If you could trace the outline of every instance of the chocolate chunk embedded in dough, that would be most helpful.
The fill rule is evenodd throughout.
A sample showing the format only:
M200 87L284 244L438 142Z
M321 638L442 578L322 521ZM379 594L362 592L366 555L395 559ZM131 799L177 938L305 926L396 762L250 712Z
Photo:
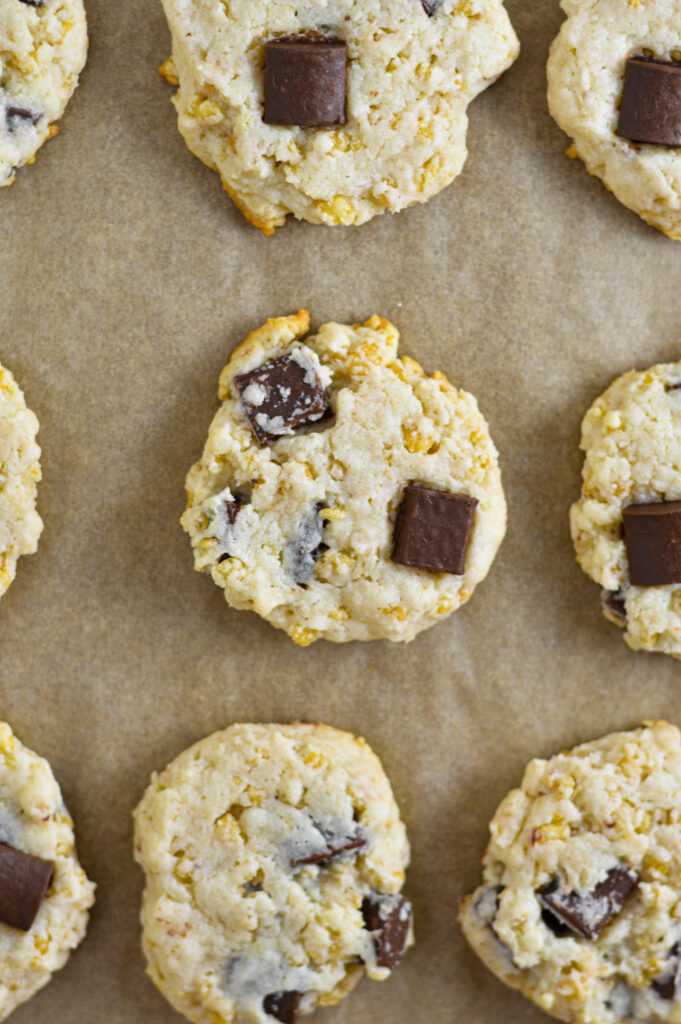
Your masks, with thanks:
M670 1001L674 1000L681 991L681 943L676 942L670 951L669 958L661 974L651 982L651 986L661 998Z
M5 113L6 127L9 132L14 132L22 126L27 124L36 125L40 119L40 113L33 111L29 109L15 106L7 106Z
M400 961L406 949L412 924L413 916L411 901L401 896L373 894L362 901L362 912L366 929L374 934L374 941L377 966L393 969Z
M334 837L327 837L327 848L319 852L299 858L290 860L291 867L297 867L305 865L326 865L336 858L347 852L358 849L365 845L366 839L358 832L355 836L338 838Z
M632 584L638 586L653 586L681 582L681 500L629 506L623 510L623 528L629 566L629 578Z
M621 589L616 591L610 591L603 589L601 592L601 604L606 617L620 627L625 627L627 623L627 615L625 598L624 593Z
M347 45L338 39L322 38L310 34L278 40L272 40L265 44L265 102L263 120L272 125L311 127L346 124Z
M296 1024L298 1019L298 1015L301 993L294 991L272 993L266 996L263 1003L264 1009L267 1014L286 1024Z
M429 488L422 485L410 484L405 489L395 525L393 561L411 567L460 575L464 574L466 557L474 522L477 499L465 494L455 494Z
M624 83L617 134L634 142L673 146L681 146L681 64L643 57L631 57L626 62Z
M597 884L592 891L584 895L564 890L558 878L553 879L550 883L538 891L539 900L543 907L563 925L590 940L596 939L605 926L621 911L627 898L638 883L638 875L627 867L618 867L610 870L603 881Z
M439 2L439 0L421 0L422 5L426 13L429 17L433 16L435 12Z
M17 850L7 844L0 844L0 920L6 924L23 931L28 931L33 923L51 882L54 868L51 862Z
M234 378L234 385L238 393L254 434L261 447L321 419L330 414L330 408L324 387L312 365L303 365L288 355L266 363L254 370Z

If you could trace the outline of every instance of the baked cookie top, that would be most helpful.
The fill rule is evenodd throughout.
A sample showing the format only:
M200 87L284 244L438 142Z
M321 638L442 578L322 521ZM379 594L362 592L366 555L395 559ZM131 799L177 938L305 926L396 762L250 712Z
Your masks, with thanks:
M161 71L179 90L175 98L181 132L189 148L209 167L218 170L225 188L249 221L269 235L289 215L319 224L360 224L387 210L395 211L432 197L460 173L466 157L467 105L508 67L517 56L519 45L501 0L309 0L294 4L273 0L230 0L163 0L173 39L172 58ZM346 56L335 53L310 72L316 56L310 46L284 76L288 83L300 74L304 82L296 124L265 123L264 116L281 120L282 110L267 111L265 43L316 35L318 41L337 40L346 46Z
M293 1023L299 1014L339 1002L365 973L374 980L386 979L411 940L411 907L399 894L409 857L406 833L382 766L365 741L321 724L285 725L235 725L192 746L152 780L136 812L135 855L147 875L142 910L143 942L150 976L172 1005L196 1024L272 1024L274 1019Z
M326 324L309 336L309 315L303 310L295 316L270 320L238 346L221 375L219 393L223 403L212 423L202 457L187 476L188 507L181 520L192 541L196 570L209 572L233 607L254 610L303 646L318 638L340 641L377 639L408 640L464 603L488 571L505 531L506 510L496 452L474 397L453 387L440 372L428 378L413 359L397 357L398 332L390 322L374 316L363 325ZM464 563L434 572L442 554L459 552Z
M48 983L53 972L64 965L70 953L84 937L88 919L88 909L94 901L94 886L87 878L77 859L72 823L49 765L46 761L21 744L7 724L0 722L0 1019L4 1019L19 1005Z
M15 169L31 161L40 146L57 132L55 123L61 116L77 84L79 74L85 63L87 51L87 35L84 5L81 0L0 0L0 186L12 184Z
M37 483L41 477L39 462L40 449L35 440L39 425L36 416L26 407L23 395L10 371L0 366L0 597L6 591L16 574L17 559L22 555L35 552L43 524L36 510Z
M552 46L548 66L548 102L553 117L574 142L574 153L584 161L590 173L599 177L624 205L673 238L681 238L681 136L676 146L651 144L624 137L617 132L628 130L620 123L621 105L628 59L642 56L668 62L678 62L681 57L681 0L560 0L567 18ZM655 104L653 97L640 96L639 102ZM678 121L681 126L681 105L677 102Z
M635 731L613 734L545 760L533 760L527 767L520 788L512 791L499 806L490 826L490 842L484 857L484 884L462 903L461 923L469 942L489 968L551 1015L576 1024L627 1024L681 1020L681 738L675 726L657 721Z
M585 451L582 491L570 514L571 531L579 563L587 574L603 588L603 609L607 618L624 628L625 640L633 648L681 656L681 581L658 585L637 585L630 563L632 538L625 535L630 510L651 504L650 511L667 511L667 503L681 499L681 466L678 455L681 444L681 363L660 364L644 371L631 371L617 378L589 409L583 421L581 447Z

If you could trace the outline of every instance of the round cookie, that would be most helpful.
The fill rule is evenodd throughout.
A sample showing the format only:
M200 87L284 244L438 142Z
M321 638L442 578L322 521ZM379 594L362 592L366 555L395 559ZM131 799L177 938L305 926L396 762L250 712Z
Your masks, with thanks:
M81 0L0 0L0 186L12 184L16 168L32 161L39 147L58 132L55 122L61 117L78 81L78 76L85 63L87 51L87 37L85 11Z
M612 734L546 760L534 760L528 765L520 788L511 792L499 806L490 827L491 839L484 856L484 884L462 902L460 922L470 944L486 965L500 978L557 1019L578 1024L626 1024L681 1021L681 738L676 728L662 721L634 731Z
M681 499L681 465L677 456L681 442L681 362L655 366L645 371L631 371L618 378L593 404L583 420L581 446L585 453L582 493L570 512L571 532L580 565L589 576L603 588L602 605L605 617L624 629L624 638L632 649L657 651L681 657L681 575L675 567L679 581L660 585L636 585L638 564L630 565L632 539L626 524L631 511L652 503L660 511L670 508L665 503Z
M552 46L548 66L548 98L551 114L560 126L573 140L574 148L567 153L582 159L590 173L599 177L623 204L672 238L681 238L681 134L676 145L651 144L618 135L618 128L625 133L629 130L625 124L619 125L627 59L641 56L669 62L681 59L681 0L560 0L567 18ZM648 115L663 106L652 96L639 93L634 99Z
M309 0L294 4L273 0L230 0L163 0L173 40L172 57L160 70L179 90L175 98L180 130L190 150L221 176L224 187L249 221L268 235L284 223L287 213L316 224L360 224L387 210L395 212L432 197L460 173L466 158L467 105L514 62L519 45L501 0ZM292 38L309 42L280 81L273 77L271 95L266 90L265 44ZM302 89L286 98L285 124L265 123L264 117L281 121L282 109L270 111L267 104L295 79L304 81ZM347 48L347 67L342 48L329 57L313 48L327 40L340 40Z
M143 945L151 978L174 1007L196 1024L271 1024L275 1019L293 1024L301 1014L339 1002L365 973L374 980L385 980L412 940L410 903L399 895L410 854L406 833L382 765L364 741L323 724L239 724L206 738L182 753L159 775L154 775L136 811L135 855L147 875L142 909Z
M11 373L0 365L0 598L16 575L17 560L21 555L35 553L43 524L36 510L36 486L41 477L39 462L40 449L35 440L39 425L36 416L26 408L24 398Z
M84 937L88 920L88 910L94 901L94 886L87 878L77 859L72 822L63 802L59 787L47 761L21 744L7 724L0 722L0 1020L4 1020L11 1012L49 982L52 973L64 966L70 953Z
M309 315L303 310L295 316L270 320L238 346L221 375L219 393L223 403L212 423L202 457L187 476L188 507L181 520L192 541L196 570L209 572L233 607L253 610L305 646L320 637L337 642L383 638L405 642L464 603L488 571L504 534L506 510L496 451L473 396L453 388L440 372L428 378L414 360L397 357L398 331L379 316L352 327L329 322L309 336Z

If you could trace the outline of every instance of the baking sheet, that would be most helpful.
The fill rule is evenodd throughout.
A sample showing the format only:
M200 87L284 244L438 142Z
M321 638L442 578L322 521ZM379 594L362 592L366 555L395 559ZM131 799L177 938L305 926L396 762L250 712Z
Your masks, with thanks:
M500 1024L540 1024L546 1017L493 979L468 950L455 923L458 899L477 884L488 820L529 759L658 715L681 723L681 664L661 655L633 654L600 615L598 589L576 567L566 514L580 487L579 425L587 405L621 370L681 358L679 269L681 248L638 220L563 153L569 143L546 113L544 64L562 15L553 0L509 0L508 7L524 48L516 66L471 106L470 156L462 177L429 204L358 228L319 228L292 223L268 240L246 224L222 191L217 176L191 156L176 130L170 89L154 71L169 52L169 35L158 0L123 3L89 0L90 60L58 136L0 197L0 359L14 371L41 423L44 480L38 492L45 528L38 555L25 559L0 609L0 711L24 742L50 759L76 823L80 857L99 890L87 939L54 981L12 1018L18 1024L173 1024L180 1020L145 978L137 921L142 878L131 857L131 813L151 773L201 736L237 720L317 719L364 735L381 757L394 785L414 848L407 889L415 902L417 945L386 985L364 983L338 1007L312 1018L330 1024ZM254 615L231 611L210 579L193 572L189 542L178 525L186 471L199 454L215 408L218 374L233 346L266 318L304 306L315 320L357 321L377 312L394 320L402 332L401 350L476 394L500 452L509 506L509 533L489 577L465 608L409 645L317 643L303 651Z

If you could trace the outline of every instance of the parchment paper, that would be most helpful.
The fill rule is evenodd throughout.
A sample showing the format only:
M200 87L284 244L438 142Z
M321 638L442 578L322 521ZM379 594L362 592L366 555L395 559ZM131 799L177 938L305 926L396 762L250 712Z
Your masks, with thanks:
M329 1024L540 1024L546 1017L493 979L468 950L455 923L458 900L477 883L488 820L529 759L659 715L681 724L681 664L663 655L633 654L600 615L598 589L576 567L566 515L580 485L579 426L588 403L621 371L681 357L681 247L642 223L564 153L569 142L549 118L545 101L545 59L562 17L555 0L507 0L524 49L514 68L471 106L470 156L462 177L429 204L355 228L324 228L292 223L267 240L238 215L215 176L190 154L176 130L169 88L154 70L169 53L169 36L158 0L89 0L90 60L57 138L0 198L0 360L14 371L41 423L44 479L38 496L45 529L37 556L26 558L0 609L0 711L23 741L50 759L75 820L80 856L99 889L87 939L52 983L11 1018L19 1024L171 1024L180 1020L146 979L139 944L138 910L143 878L131 859L131 813L150 775L197 738L237 720L317 719L364 735L382 758L400 803L414 849L407 889L415 902L417 945L386 985L364 983L338 1007L313 1017ZM352 322L380 312L402 330L401 350L477 395L500 452L510 514L507 538L489 577L465 608L409 645L317 643L304 651L252 614L231 611L211 580L193 572L189 542L178 525L186 471L199 454L215 408L218 374L233 347L266 318L304 307L316 321Z

